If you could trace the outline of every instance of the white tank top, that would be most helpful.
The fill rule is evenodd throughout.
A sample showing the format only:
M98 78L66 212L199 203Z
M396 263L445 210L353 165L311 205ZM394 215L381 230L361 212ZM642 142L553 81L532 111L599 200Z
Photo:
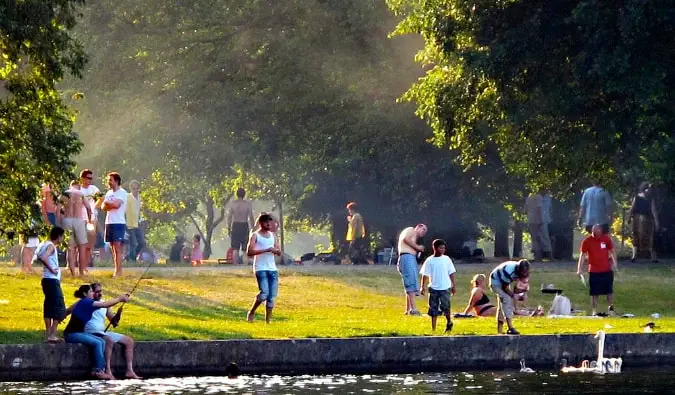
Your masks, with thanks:
M278 271L275 262L275 257L273 253L269 252L254 256L254 261L253 263L254 271ZM268 237L262 236L260 232L256 232L255 250L264 250L274 247L275 237L274 233L270 232Z

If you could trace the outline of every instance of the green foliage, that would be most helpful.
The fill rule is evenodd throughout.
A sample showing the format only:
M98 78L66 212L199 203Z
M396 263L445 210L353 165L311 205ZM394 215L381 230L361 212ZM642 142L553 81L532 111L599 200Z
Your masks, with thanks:
M395 32L399 34L422 34L426 48L418 54L418 60L433 67L405 96L417 103L419 115L427 119L434 130L437 144L446 144L458 151L461 164L479 164L496 155L503 163L507 173L524 177L532 188L546 186L562 197L569 196L591 179L599 179L611 187L629 184L635 181L625 177L627 170L646 166L656 175L669 173L653 160L662 156L657 147L669 147L675 114L671 94L673 86L672 69L674 16L668 3L636 1L621 2L485 1L453 0L440 1L388 0L389 7L404 18Z
M0 229L24 231L41 218L36 204L42 182L50 183L55 186L65 186L71 177L74 164L72 157L80 151L81 144L72 129L74 114L69 109L56 88L56 84L68 73L79 76L86 60L81 44L71 36L77 17L76 7L82 4L83 0L37 0L9 1L0 3L0 70L0 179L2 186L0 190Z

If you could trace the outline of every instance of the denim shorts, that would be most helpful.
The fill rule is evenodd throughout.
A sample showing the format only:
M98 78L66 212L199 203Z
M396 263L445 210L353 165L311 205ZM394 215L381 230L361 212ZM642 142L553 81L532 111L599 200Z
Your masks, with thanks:
M404 287L406 293L415 292L419 292L418 273L418 269L417 260L416 256L411 254L406 253L399 256L398 265L398 269L402 277Z
M266 306L272 308L270 307L274 307L274 302L276 297L278 293L278 271L262 270L255 272L257 282L260 293L256 296L258 301L266 301Z
M110 243L117 242L123 242L126 231L126 224L105 224L105 241Z
M450 290L436 290L429 287L429 298L428 300L429 304L428 315L432 317L450 313L451 304L450 297Z

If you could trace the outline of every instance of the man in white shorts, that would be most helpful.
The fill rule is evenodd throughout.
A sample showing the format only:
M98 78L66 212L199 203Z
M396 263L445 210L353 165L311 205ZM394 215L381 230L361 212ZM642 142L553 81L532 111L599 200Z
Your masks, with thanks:
M102 195L101 191L93 184L94 174L91 169L83 169L80 174L80 189L84 197L84 201L89 207L91 214L90 222L92 225L87 224L87 229L88 243L85 249L86 253L85 260L87 266L91 259L92 250L96 241L96 225L98 218L98 211L95 207L96 200ZM82 219L86 221L88 220L87 214L83 206L82 215Z
M110 331L105 332L106 326L106 318L111 321L116 317L111 308L99 308L92 313L92 318L85 324L85 332L98 336L103 337L106 341L105 357L106 361L106 373L112 376L111 365L111 361L113 346L117 343L122 344L125 348L125 357L127 367L125 377L131 379L140 379L133 370L134 343L133 338ZM101 283L92 283L91 287L94 293L94 301L101 301L103 292Z
M91 211L88 205L84 202L84 198L80 188L79 182L74 181L70 184L70 188L64 193L62 200L64 211L63 228L71 233L68 243L68 264L71 274L75 277L75 267L79 265L79 275L83 276L87 274L87 255L86 251L88 242L86 222L81 215L82 211L85 210L87 221L91 218Z

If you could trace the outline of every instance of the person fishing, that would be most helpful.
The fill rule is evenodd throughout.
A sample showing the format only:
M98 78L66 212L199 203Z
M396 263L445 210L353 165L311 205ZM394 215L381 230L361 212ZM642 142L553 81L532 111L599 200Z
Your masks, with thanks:
M106 339L85 332L85 325L92 317L95 310L101 308L107 308L129 300L129 294L123 295L108 301L95 301L93 289L88 283L80 286L73 295L80 300L68 307L66 311L66 316L71 315L70 319L64 331L64 337L67 343L79 343L87 345L92 349L94 362L94 366L92 372L92 376L104 380L111 380L115 377L106 373L106 369L104 354L106 343Z
M106 368L105 373L113 377L111 367L111 360L114 344L122 344L125 348L126 369L125 378L132 379L141 379L133 370L134 346L134 342L131 337L110 331L107 331L105 322L106 318L116 327L119 320L109 307L103 307L95 310L92 315L91 319L85 324L84 331L86 332L105 339L106 341L105 358ZM103 292L103 286L99 283L90 284L94 294L94 300L99 303L102 300Z

